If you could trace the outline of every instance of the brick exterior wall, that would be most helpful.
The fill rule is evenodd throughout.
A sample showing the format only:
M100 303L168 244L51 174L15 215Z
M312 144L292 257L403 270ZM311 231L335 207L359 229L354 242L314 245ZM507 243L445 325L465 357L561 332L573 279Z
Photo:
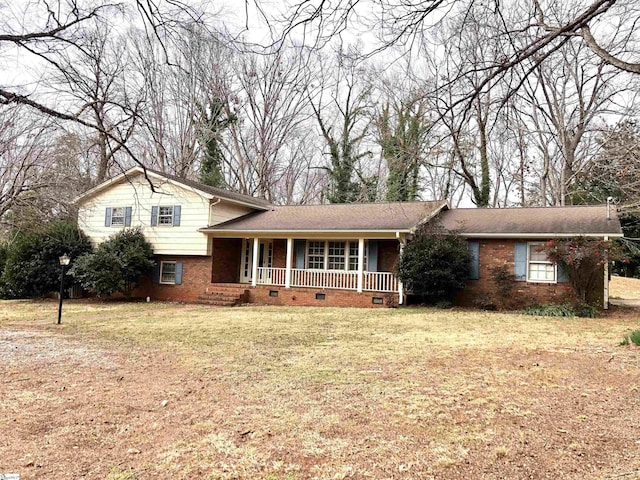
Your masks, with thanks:
M456 304L464 306L483 306L494 305L499 308L519 308L534 304L566 303L574 300L569 283L550 284L512 281L512 290L502 295L491 271L496 267L505 267L509 275L514 273L514 250L516 242L526 240L498 239L481 239L479 253L479 280L468 280L466 287L457 297ZM133 294L138 297L150 297L155 300L182 301L194 301L205 292L216 287L214 283L238 283L240 264L241 239L213 239L212 256L157 256L156 261L172 261L183 262L182 285L167 285L154 283L148 278ZM311 288L289 288L262 285L252 288L248 285L250 303L273 305L378 307L397 305L399 295L382 292L358 292L346 290ZM398 254L396 240L378 242L378 271L392 271ZM279 268L285 267L286 240L274 240L273 251L273 266ZM592 300L602 304L603 283L601 282ZM382 304L372 303L374 297L382 300ZM315 294L325 294L325 299L317 299ZM278 292L277 296L270 296L270 291Z
M569 283L535 283L523 281L512 281L512 288L510 292L504 292L501 296L500 289L494 278L492 270L497 267L505 267L507 272L512 275L514 271L514 251L516 242L524 242L528 240L504 239L479 239L479 280L468 280L465 289L457 296L456 303L465 306L483 306L494 305L499 308L520 308L536 304L555 304L572 302L574 297ZM603 284L601 283L594 295L594 300L602 302Z
M183 270L182 280L182 284L178 285L173 285L154 283L151 278L145 279L140 287L134 291L134 296L143 298L148 296L154 300L177 301L195 301L206 289L210 285L212 258L211 256L155 256L156 262L167 261L172 261L181 262Z
M399 253L399 240L378 240L378 260L377 271L382 272L393 272Z
M249 301L252 303L270 305L311 306L352 307L383 307L396 306L398 301L398 295L385 292L367 292L359 293L355 291L331 289L311 288L295 288L285 289L284 287L260 285L254 288L249 287ZM381 300L383 304L373 303L373 297ZM324 294L325 299L317 299L315 294ZM270 296L270 292L277 292L277 297Z
M236 238L212 238L212 264L210 264L210 281L214 283L234 283L239 281L242 244L242 239Z
M287 243L286 239L273 239L273 256L272 260L274 268L286 268L286 249Z

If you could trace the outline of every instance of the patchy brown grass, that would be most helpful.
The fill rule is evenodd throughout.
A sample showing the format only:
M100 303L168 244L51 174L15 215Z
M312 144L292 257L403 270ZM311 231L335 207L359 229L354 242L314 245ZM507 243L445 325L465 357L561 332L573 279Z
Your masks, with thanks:
M8 302L0 303L0 439L0 472L20 472L24 478L202 478L293 479L322 478L610 478L640 471L638 420L640 377L638 348L617 346L622 337L640 324L634 310L620 310L600 319L543 318L511 314L429 309L370 310L356 309L260 307L225 309L168 304L118 304L66 303L62 328L55 326L56 303Z
M633 300L640 300L640 279L632 278L628 278L616 276L612 276L610 284L610 297L615 298Z

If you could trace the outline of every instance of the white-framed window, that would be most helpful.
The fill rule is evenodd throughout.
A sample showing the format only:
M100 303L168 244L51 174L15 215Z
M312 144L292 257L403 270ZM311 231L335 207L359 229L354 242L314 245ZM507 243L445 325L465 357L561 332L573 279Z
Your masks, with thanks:
M173 226L174 220L173 222L174 214L174 206L159 206L158 211L158 225Z
M125 207L111 207L111 213L110 226L115 227L121 227L125 226Z
M307 268L312 269L325 269L325 241L309 241L307 251Z
M162 261L160 268L160 280L159 278L161 284L176 284L176 262L166 262Z
M358 256L359 244L358 240L341 241L333 240L307 241L307 269L357 271L358 267ZM367 263L366 250L365 248L364 265L364 269L367 270Z
M348 270L354 271L358 271L358 261L359 241L349 241L348 262ZM365 257L364 261L365 269L366 270L367 261L366 256L366 248L365 250Z
M543 243L527 243L527 281L533 282L554 283L557 281L557 271L556 264L549 260L545 252L541 250Z
M330 270L345 270L346 258L346 241L329 241L328 244L327 269Z

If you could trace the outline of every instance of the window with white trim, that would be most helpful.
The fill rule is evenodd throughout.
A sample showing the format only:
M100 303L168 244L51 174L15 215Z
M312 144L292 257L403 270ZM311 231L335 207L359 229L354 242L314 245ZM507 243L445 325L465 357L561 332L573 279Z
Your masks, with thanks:
M307 260L307 268L312 269L324 269L325 253L325 241L308 241Z
M307 269L354 271L358 270L358 256L359 244L358 240L340 241L329 240L325 241L307 241ZM364 269L367 270L367 263L366 250L365 248L364 265Z
M161 262L160 271L160 284L176 284L176 262Z
M546 257L547 255L541 248L543 244L539 243L529 243L527 246L527 280L531 282L541 282L552 283L556 282L556 265Z
M327 269L330 270L345 270L346 256L345 257L346 249L346 241L329 241L328 246Z
M174 206L160 206L158 209L158 225L172 226L173 224L174 210Z
M111 207L111 214L110 225L112 226L121 227L125 225L125 207Z

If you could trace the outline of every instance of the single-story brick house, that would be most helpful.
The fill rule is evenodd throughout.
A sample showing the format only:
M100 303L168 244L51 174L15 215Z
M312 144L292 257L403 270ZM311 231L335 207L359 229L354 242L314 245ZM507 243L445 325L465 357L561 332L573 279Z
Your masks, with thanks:
M421 224L436 221L466 238L474 259L467 288L460 298L462 304L495 294L495 284L488 273L493 266L502 265L512 271L518 283L515 292L528 302L544 303L563 299L570 290L557 267L535 252L537 245L552 238L582 235L607 239L623 236L617 214L603 206L495 209L450 209L445 201L293 206L277 206L260 199L216 188L147 169L136 167L93 188L76 199L79 209L78 224L96 245L121 228L140 226L153 247L157 262L155 277L145 282L137 294L155 299L197 301L226 305L247 301L267 304L373 306L405 303L406 295L393 270L396 260ZM598 294L606 308L608 297L608 271L603 270L603 289Z

